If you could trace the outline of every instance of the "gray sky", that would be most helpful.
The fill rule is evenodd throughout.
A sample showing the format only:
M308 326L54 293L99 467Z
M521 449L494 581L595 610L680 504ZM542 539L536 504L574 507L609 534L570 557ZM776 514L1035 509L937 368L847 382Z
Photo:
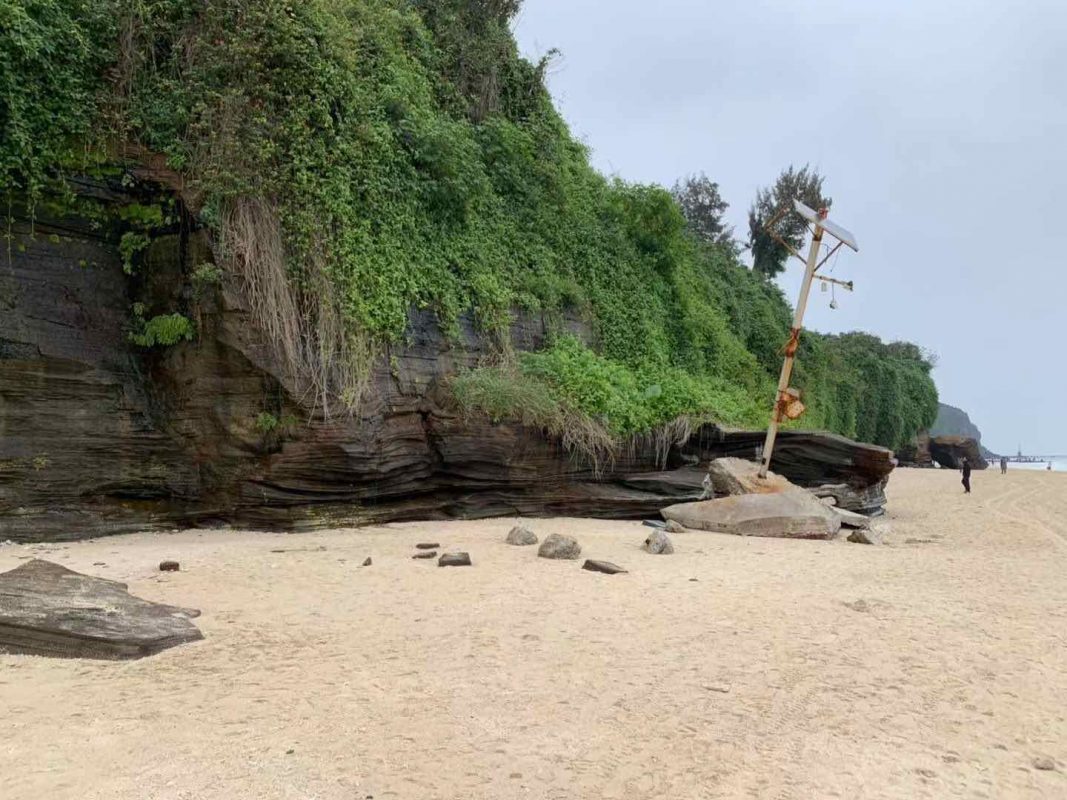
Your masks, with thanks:
M597 168L633 181L672 184L677 177L702 170L719 182L738 233L747 232L746 210L758 186L771 183L784 166L809 162L823 173L834 204L831 218L855 232L861 252L841 255L834 274L857 281L854 295L838 294L839 310L828 309L828 295L815 294L806 324L823 331L868 330L888 339L908 339L938 354L935 374L942 400L967 410L994 451L1067 452L1067 278L1062 206L1067 185L1067 7L1055 0L1001 3L946 0L871 2L848 0L723 0L714 3L679 0L527 0L515 27L521 49L533 58L556 46L563 52L550 71L549 86L573 132L591 147ZM781 283L792 303L803 269L791 269Z

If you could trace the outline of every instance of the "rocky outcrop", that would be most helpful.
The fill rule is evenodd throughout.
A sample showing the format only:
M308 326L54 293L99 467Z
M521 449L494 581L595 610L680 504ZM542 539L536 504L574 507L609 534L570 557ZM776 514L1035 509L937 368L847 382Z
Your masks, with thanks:
M930 453L930 434L921 431L909 444L904 446L897 451L896 456L900 466L919 468L933 468L935 464Z
M944 403L939 403L937 416L929 431L930 437L957 436L974 439L977 443L981 455L987 460L991 461L999 457L984 446L980 429L973 422L965 411Z
M835 434L788 430L779 432L771 464L771 470L794 484L811 490L818 496L834 496L838 506L859 513L878 513L886 503L884 491L889 475L896 465L893 453L888 449L874 445L856 442ZM705 425L680 450L681 455L704 460L731 456L755 462L760 460L765 434L761 432L725 430Z
M299 387L289 384L253 323L239 287L228 283L196 285L189 279L196 267L212 259L206 238L184 214L177 224L154 239L142 274L124 274L116 230L78 217L15 222L9 256L0 272L0 540L61 540L138 530L229 524L260 528L293 529L399 520L463 517L573 515L633 519L655 515L664 504L700 498L706 462L718 456L757 457L764 435L703 426L686 444L663 455L650 446L628 451L600 469L576 459L540 430L456 413L447 384L460 368L475 366L495 351L471 318L460 318L456 334L446 337L430 311L412 311L406 342L383 353L372 372L366 398L354 415L307 412ZM881 488L893 465L890 451L825 434L784 431L779 438L772 469L800 485L840 484L864 495L864 503L885 503ZM197 323L196 340L150 350L130 343L133 304L150 316L179 310ZM519 351L540 348L554 322L529 314L516 316L511 342ZM78 192L105 206L131 200L123 187L83 181ZM576 335L590 339L590 332L576 315L561 322Z
M937 418L928 432L920 432L913 441L896 452L900 466L928 468L938 465L954 468L955 459L950 454L953 449L959 450L961 440L968 439L974 440L975 444L973 448L968 445L966 452L978 454L972 463L976 469L985 469L989 462L1000 458L982 445L982 434L964 410L939 402ZM945 463L933 456L931 450L931 442L934 438L940 441L939 448Z
M930 439L930 451L932 459L943 468L954 469L959 469L965 457L970 463L973 470L984 470L989 466L982 454L978 442L972 438L960 436L937 436Z

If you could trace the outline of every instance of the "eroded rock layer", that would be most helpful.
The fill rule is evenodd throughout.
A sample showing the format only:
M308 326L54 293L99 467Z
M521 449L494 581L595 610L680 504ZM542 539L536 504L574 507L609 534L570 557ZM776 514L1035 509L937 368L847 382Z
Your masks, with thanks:
M509 515L572 515L631 518L653 515L664 505L699 498L706 462L722 454L754 458L764 434L702 428L683 448L673 448L664 460L652 447L629 452L599 469L575 459L539 430L458 415L451 402L447 382L460 368L477 365L493 350L470 319L461 319L458 338L445 337L430 311L413 312L406 344L381 354L364 401L355 415L308 413L297 386L289 385L251 320L238 286L226 283L195 286L188 276L212 256L205 237L186 219L152 242L142 274L125 275L114 232L74 219L51 220L38 216L34 225L16 221L10 254L0 274L0 540L58 540L176 526L229 524L288 529L394 520ZM823 434L784 432L778 442L773 469L801 486L832 484L863 493L867 504L885 502L880 490L894 463L890 451ZM197 323L196 339L169 347L143 348L129 342L133 304L146 316L179 310ZM517 350L542 346L551 326L545 318L520 316L510 332ZM108 202L116 188L86 184L80 190ZM591 333L575 318L555 322L588 339Z

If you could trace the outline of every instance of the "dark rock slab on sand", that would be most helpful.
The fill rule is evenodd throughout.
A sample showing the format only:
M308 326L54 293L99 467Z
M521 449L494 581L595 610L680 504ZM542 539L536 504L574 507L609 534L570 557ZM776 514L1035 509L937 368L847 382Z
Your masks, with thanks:
M454 552L452 553L446 553L441 555L438 561L438 567L459 566L468 566L472 565L471 559L469 553L465 552Z
M0 652L60 657L92 658L113 660L141 658L184 643L203 639L202 634L189 619L199 616L199 611L150 602L130 595L126 584L81 574L54 563L35 559L0 575Z
M587 559L582 566L584 570L594 571L609 574L614 574L627 573L627 570L611 562L597 560Z

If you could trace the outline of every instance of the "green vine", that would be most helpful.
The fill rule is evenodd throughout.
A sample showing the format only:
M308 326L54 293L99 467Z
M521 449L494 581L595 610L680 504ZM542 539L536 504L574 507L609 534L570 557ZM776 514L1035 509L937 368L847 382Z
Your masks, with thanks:
M590 166L586 149L571 136L543 86L544 64L521 59L508 27L520 2L471 3L458 0L305 0L0 0L0 106L6 114L0 149L0 182L35 204L66 175L114 164L124 143L161 155L181 176L201 222L215 233L223 257L218 268L255 270L279 263L268 275L287 284L256 302L263 314L290 314L329 345L310 350L342 353L365 378L377 344L403 340L412 308L433 308L445 329L456 335L465 312L504 342L517 308L555 318L578 309L592 326L595 353L561 340L548 352L523 362L523 372L559 401L604 418L613 432L638 431L683 412L760 425L789 325L789 308L778 290L743 268L728 248L697 244L688 236L679 208L666 189L606 179ZM866 338L805 336L797 378L811 412L806 422L893 446L933 420L937 402L928 362L916 349ZM133 204L122 213L129 228L119 243L125 269L132 272L153 228L173 222L170 209ZM148 347L193 338L192 324L179 314L148 319L134 341ZM365 383L350 379L334 389L353 404ZM193 275L198 288L215 281L214 272ZM295 297L285 308L271 298Z

